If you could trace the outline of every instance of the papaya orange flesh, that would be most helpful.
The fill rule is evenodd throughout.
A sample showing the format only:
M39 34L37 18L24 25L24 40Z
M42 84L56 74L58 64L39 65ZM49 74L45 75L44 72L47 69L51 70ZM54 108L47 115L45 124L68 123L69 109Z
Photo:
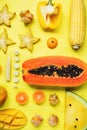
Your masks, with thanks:
M87 64L83 61L77 58L72 57L58 56L45 56L47 57L42 57L31 59L26 61L22 64L23 74L23 78L25 82L31 85L35 85L50 86L68 87L74 87L79 86L86 82L87 78Z

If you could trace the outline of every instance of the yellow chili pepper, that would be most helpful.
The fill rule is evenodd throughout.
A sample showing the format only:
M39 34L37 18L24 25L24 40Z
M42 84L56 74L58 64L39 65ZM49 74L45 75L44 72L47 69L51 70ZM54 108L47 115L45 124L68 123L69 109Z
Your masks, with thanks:
M60 3L56 3L52 4L52 0L49 0L48 3L45 1L40 1L37 6L37 11L38 19L42 28L46 30L55 30L59 25L61 19L62 11L62 5Z

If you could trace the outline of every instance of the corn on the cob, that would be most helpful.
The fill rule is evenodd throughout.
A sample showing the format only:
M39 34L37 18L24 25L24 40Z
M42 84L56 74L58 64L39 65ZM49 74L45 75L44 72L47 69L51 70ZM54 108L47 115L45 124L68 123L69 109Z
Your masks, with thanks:
M84 0L72 0L71 4L71 8L70 21L70 42L72 46L72 48L76 50L79 49L84 42L85 36L85 29L86 21L85 23L86 19L85 10Z

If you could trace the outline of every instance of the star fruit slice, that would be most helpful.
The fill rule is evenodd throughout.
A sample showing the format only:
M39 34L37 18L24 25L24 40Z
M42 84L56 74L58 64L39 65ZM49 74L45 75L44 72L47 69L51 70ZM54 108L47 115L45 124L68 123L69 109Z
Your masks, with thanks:
M4 24L10 27L11 25L10 20L14 17L16 13L9 12L7 4L5 5L4 6L0 12L0 25L3 24Z
M0 48L5 54L7 51L7 46L14 44L16 43L14 42L9 38L8 39L8 35L6 29L4 29L4 30L0 35Z
M33 50L33 44L39 41L40 39L41 38L34 37L31 30L29 28L29 31L24 35L19 35L21 42L19 46L21 48L26 48L31 51Z

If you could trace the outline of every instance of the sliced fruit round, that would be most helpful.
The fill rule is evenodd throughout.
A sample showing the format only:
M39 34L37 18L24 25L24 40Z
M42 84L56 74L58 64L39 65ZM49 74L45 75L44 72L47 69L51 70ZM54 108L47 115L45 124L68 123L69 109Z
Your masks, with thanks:
M66 106L65 121L65 130L86 130L87 128L87 101L86 101L81 97L74 93L67 91L66 94Z
M45 95L43 91L39 90L38 90L34 92L33 97L34 101L38 104L40 104L44 102L45 100Z
M27 94L24 92L19 92L18 94L17 92L16 99L17 103L21 105L26 105L24 104L28 103L28 99L29 99Z

